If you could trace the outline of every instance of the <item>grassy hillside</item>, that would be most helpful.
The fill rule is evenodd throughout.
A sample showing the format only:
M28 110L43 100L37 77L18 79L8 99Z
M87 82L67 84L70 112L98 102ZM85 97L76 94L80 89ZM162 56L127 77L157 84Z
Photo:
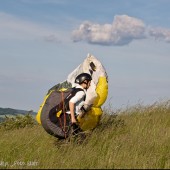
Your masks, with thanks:
M158 104L154 104L150 106L135 106L123 111L118 111L114 114L108 115L113 111L109 109L105 109L105 112L98 127L94 130L86 133L86 139L81 143L79 142L79 138L75 139L61 141L47 134L42 127L36 124L31 126L27 126L24 128L9 130L0 129L0 168L36 168L40 169L45 168L51 169L54 168L58 169L60 168L71 169L75 168L79 169L96 168L111 168L115 169L122 168L133 168L142 169L146 168L153 169L170 169L170 100L169 102Z

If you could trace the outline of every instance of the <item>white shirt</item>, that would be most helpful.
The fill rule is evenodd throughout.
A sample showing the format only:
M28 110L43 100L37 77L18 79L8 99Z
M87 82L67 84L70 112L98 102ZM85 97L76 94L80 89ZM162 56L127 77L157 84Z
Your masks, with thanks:
M85 89L84 89L83 88L82 86L78 85L77 84L76 88L80 88L84 91L78 91L75 95L75 96L71 98L69 102L71 102L75 104L74 111L75 114L78 115L80 111L80 108L83 106L84 102L84 98L86 94L86 93ZM66 112L70 114L70 111L68 111Z

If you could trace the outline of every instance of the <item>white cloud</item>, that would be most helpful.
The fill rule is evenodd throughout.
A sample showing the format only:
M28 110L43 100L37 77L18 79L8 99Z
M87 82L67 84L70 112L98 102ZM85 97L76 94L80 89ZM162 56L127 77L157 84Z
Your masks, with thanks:
M150 28L149 31L149 35L153 37L157 40L162 40L168 43L170 43L170 29L160 28Z
M88 21L84 22L80 25L78 29L74 30L72 33L72 39L74 42L85 41L91 44L108 45L124 45L128 44L136 39L150 38L152 37L157 40L161 40L170 43L170 29L161 28L157 28L146 26L142 20L132 17L125 15L116 15L114 18L113 23L109 24L108 23L101 25L102 24L93 23ZM29 40L40 39L47 42L56 43L61 43L61 41L67 41L68 34L66 37L66 32L50 27L46 26L26 20L17 17L0 11L0 40L8 39L12 40L13 39Z
M39 38L49 42L59 42L59 36L57 35L61 35L58 32L53 30L54 29L46 28L45 26L41 25L28 21L26 21L24 20L8 14L6 13L0 12L0 39L34 39ZM54 37L50 39L49 37Z
M83 40L89 42L89 43L105 45L124 45L129 43L133 40L136 39L140 39L145 38L145 25L141 20L125 15L121 15L119 16L115 16L112 24L103 24L105 25L94 24L90 22L85 22L80 25L79 29L73 31L72 37L74 42L81 41Z
M170 29L160 28L151 28L147 27L143 21L136 18L125 15L118 15L116 16L115 16L112 24L105 24L103 25L92 23L88 21L84 22L80 25L78 29L74 30L72 33L72 39L74 42L85 41L92 44L107 45L124 45L128 44L134 40L136 39L140 39L153 37L156 39L162 40L168 43L170 43Z

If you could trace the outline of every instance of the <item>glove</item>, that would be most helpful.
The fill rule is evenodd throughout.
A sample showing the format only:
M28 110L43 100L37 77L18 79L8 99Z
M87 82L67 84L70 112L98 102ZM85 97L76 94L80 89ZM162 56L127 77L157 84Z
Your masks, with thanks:
M71 124L73 131L73 135L75 135L79 133L80 131L81 133L81 130L78 124L76 123L72 123L72 126Z

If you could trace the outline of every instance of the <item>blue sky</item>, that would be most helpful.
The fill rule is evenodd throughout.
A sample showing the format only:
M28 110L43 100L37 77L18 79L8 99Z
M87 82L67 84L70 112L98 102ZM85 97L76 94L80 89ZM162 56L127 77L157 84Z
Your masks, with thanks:
M48 89L56 84L65 80L68 74L81 64L89 52L100 60L106 69L109 79L109 95L105 105L111 104L113 108L120 108L140 103L147 104L151 104L157 101L170 99L170 9L170 0L95 0L0 0L0 97L0 107L7 107L37 111Z

